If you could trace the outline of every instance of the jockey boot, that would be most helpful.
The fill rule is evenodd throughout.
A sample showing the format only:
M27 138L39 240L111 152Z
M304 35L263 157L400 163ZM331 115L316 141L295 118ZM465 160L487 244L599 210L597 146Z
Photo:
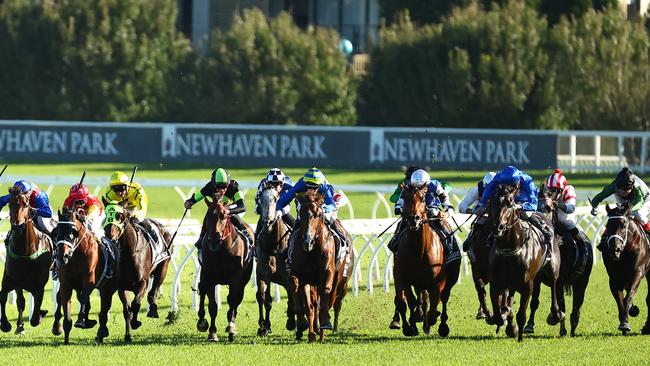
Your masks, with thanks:
M521 216L523 218L541 231L543 235L544 239L544 243L546 247L546 255L547 259L550 259L552 251L553 236L548 226L544 220L537 215L533 213L533 214L529 216L525 214Z
M455 260L460 259L461 253L457 243L455 237L442 222L441 220L438 220L433 223L436 227L438 231L444 235L441 239L443 243L443 247L445 258L445 264Z
M589 246L583 238L578 228L577 227L569 230L573 240L575 241L578 252L578 258L576 258L576 265L573 272L575 277L581 276L585 271L589 254L588 251L590 250Z
M400 235L402 231L403 220L400 220L398 223L393 235L387 245L388 249L392 251L394 253L396 253L398 246Z
M254 243L253 238L251 238L250 234L247 229L247 227L241 218L237 215L231 215L230 217L231 221L237 229L244 237L248 242L248 245L252 246Z
M138 222L139 225L144 228L154 244L159 242L159 238L156 232L153 228L153 226L150 220L146 219L143 220Z
M296 221L293 216L289 213L285 214L282 217L283 222L290 228L293 228L295 224Z

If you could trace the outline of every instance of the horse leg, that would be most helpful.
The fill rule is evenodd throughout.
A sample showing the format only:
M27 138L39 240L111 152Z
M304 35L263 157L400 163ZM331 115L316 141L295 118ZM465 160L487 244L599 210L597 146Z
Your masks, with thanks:
M272 305L273 299L271 293L271 289L270 282L266 290L264 306L265 306L265 326L267 333L268 334L272 333L271 323L270 318L270 314L272 309Z
M560 314L564 314L566 310L566 307L564 293L564 282L562 279L558 279L556 286L557 286L557 300ZM560 322L560 337L564 337L567 334L565 317L562 315Z
M5 275L2 281L2 285L0 291L0 330L5 333L10 331L12 327L7 318L6 313L6 305L8 294L14 288L10 284L9 278Z
M422 310L425 315L422 320L423 324L423 330L426 335L430 334L430 328L433 322L434 323L436 322L431 319L432 318L430 313L434 311L434 307L432 304L430 312L428 308L429 307L429 303L430 302L426 301L422 303ZM429 299L434 298L436 297L430 294Z
M296 317L294 301L294 294L288 286L286 286L287 300L287 309L286 313L287 315L287 319L285 327L288 331L293 331L296 327Z
M643 275L637 272L631 283L629 288L627 289L627 293L624 299L624 306L627 312L630 316L634 317L638 316L639 312L639 307L633 304L633 300L635 295L638 290L639 285Z
M497 325L497 334L499 330L499 327L504 324L504 320L501 314L501 299L503 296L503 291L497 288L493 282L490 287L490 297L493 309L493 315L492 319L486 318L486 323L490 325Z
M517 333L518 341L519 342L523 341L523 332L519 332L518 329L522 329L523 329L524 325L526 321L526 310L529 304L530 299L534 284L530 283L527 287L523 286L520 298L520 304L519 309L516 316L517 322L517 327L519 328L514 330L516 335Z
M317 289L320 301L318 313L320 328L330 330L333 328L329 311L331 306L331 300L333 295L334 285L334 270L327 268L320 280L321 285L317 286Z
M533 291L531 296L530 305L530 315L527 323L523 329L523 333L530 334L534 334L535 319L535 315L540 303L539 298L540 293L541 289L541 281L536 279L534 285Z
M52 328L52 334L56 336L60 335L63 331L62 324L61 326L62 308L62 303L60 297L60 293L61 292L57 291L56 302L57 300L57 306L54 315L54 322Z
M109 337L109 331L107 325L108 318L108 314L112 304L112 300L115 289L113 288L105 288L100 289L101 303L100 307L99 320L100 325L97 332L96 338L96 342L100 344L103 343L104 338Z
M299 280L296 276L291 276L290 280L290 284L292 293L294 307L294 311L296 315L297 319L296 336L296 340L302 340L303 332L308 329L309 323L306 318L307 306L307 300L304 296L304 292L301 287L302 285Z
M169 264L169 258L159 264L156 269L153 273L153 282L150 290L147 295L147 299L149 306L149 308L146 316L149 318L159 318L158 307L156 302L159 291L162 284L166 276Z
M22 289L16 287L15 291L16 295L16 302L18 313L17 321L15 334L24 334L25 331L24 326L24 319L23 319L25 307L25 298Z
M257 332L258 336L265 336L264 322L263 307L264 299L266 291L266 284L265 282L258 273L257 290L256 295L256 299L258 306L258 325L259 327Z
M618 316L620 324L618 328L624 335L631 331L631 327L628 321L628 317L627 310L624 305L624 299L623 290L618 288L614 282L610 279L609 283L611 292L616 302L618 311Z
M571 327L571 337L575 336L575 332L579 322L581 306L583 305L585 294L586 288L588 284L589 275L589 271L584 272L579 281L574 282L572 287L573 293L572 312L570 317ZM646 304L650 299L646 298ZM647 280L650 282L650 279ZM649 294L650 297L650 291Z
M308 343L315 341L315 326L316 310L317 304L313 304L311 293L311 285L304 285L302 288L303 295L305 299L305 307L307 314L307 320L309 329L308 334Z
M205 284L202 280L199 284L199 299L198 314L197 312L198 318L196 326L198 331L203 332L207 332L209 325L205 318L205 301L206 293ZM200 278L203 278L202 274Z
M646 335L650 334L650 310L649 313L645 323L641 331L642 334ZM648 293L646 297L646 304L649 310L650 308L650 273L646 275L646 279L648 287ZM573 334L573 313L572 315L572 336ZM576 324L577 326L577 322L576 320Z
M131 332L131 310L129 306L129 302L127 292L128 291L120 289L118 292L119 297L123 307L123 315L125 322L125 329L124 342L129 343L132 341Z
M448 319L447 306L448 301L450 297L451 289L452 286L447 286L445 285L442 291L441 296L442 307L441 322L438 328L438 334L442 337L447 337L449 333L449 327L447 323Z
M134 298L131 305L131 312L132 316L131 321L131 328L134 330L138 329L142 324L142 322L138 320L138 316L141 305L142 298L144 297L149 281L149 277L147 277L140 281L137 290L134 295Z
M558 288L557 284L558 284L557 276L552 279L551 284L551 307L549 315L547 318L547 324L553 326L564 320L565 317L558 304L558 293L557 295Z
M64 340L64 344L69 344L69 335L72 328L71 300L72 294L72 288L65 283L61 283L61 286L59 290L59 295L63 309L63 313L64 321L63 319Z
M472 263L471 270L472 268L472 276L476 291L479 302L479 309L477 312L476 319L479 320L484 318L488 319L492 317L486 303L486 297L487 293L485 287L486 284L484 282L481 278L476 264Z
M229 305L229 309L227 313L228 323L226 330L228 337L229 341L233 341L235 336L237 333L235 319L236 321L238 307L241 303L243 299L245 283L241 283L242 281L238 282L240 283L232 284L230 287L229 293L227 297L227 301Z
M347 283L347 279L343 279L343 280L339 282L337 291L335 301L333 305L334 311L334 326L333 330L336 331L338 330L338 323L339 319L340 311L342 307L342 302L346 295L348 290Z
M208 288L210 291L206 294L208 297L208 308L210 316L210 324L208 330L208 336L207 340L210 342L217 342L218 340L216 324L216 319L218 312L218 306L216 302L215 294L215 290L216 286L209 286Z
M44 295L44 289L38 289L32 293L34 300L34 311L30 320L30 326L34 327L38 326L47 313L47 310L40 309L42 304Z

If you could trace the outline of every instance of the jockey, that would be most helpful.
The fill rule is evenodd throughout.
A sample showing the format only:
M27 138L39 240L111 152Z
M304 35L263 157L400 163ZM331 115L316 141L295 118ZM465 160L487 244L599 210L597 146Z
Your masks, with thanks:
M460 203L459 208L460 213L472 214L474 209L472 206L477 206L480 202L486 187L493 179L496 174L495 172L489 172L471 189ZM485 225L486 217L481 217L475 222L470 234L463 244L463 250L468 251L473 240L468 240L474 236L472 235Z
M578 275L584 273L589 253L587 252L591 250L587 242L583 239L583 235L577 225L575 217L576 194L574 186L568 184L567 178L563 175L561 170L558 168L546 179L545 184L547 190L557 199L555 203L558 209L557 214L558 224L563 225L565 229L569 232L572 238L575 242L578 249L579 257L576 261L576 266L575 271Z
M191 209L193 205L200 201L206 197L212 198L216 195L220 195L222 202L227 205L228 211L231 221L237 229L252 246L254 242L249 233L245 223L239 215L245 213L246 210L243 196L239 189L239 185L237 181L231 178L228 172L222 168L218 168L212 172L210 181L203 186L200 191L195 193L183 203L186 209ZM203 225L199 238L195 245L199 250L201 247L201 243L205 234L205 225Z
M49 204L49 199L47 194L39 189L37 186L25 180L19 180L14 183L13 188L9 190L13 190L29 197L29 205L34 215L34 225L39 231L48 235L52 235L53 225L51 218L52 218L52 210ZM0 210L6 205L7 205L12 195L11 193L0 197Z
M111 175L109 185L106 189L101 199L105 207L113 202L117 204L130 212L132 222L144 228L147 233L154 242L158 242L158 237L150 223L145 217L147 212L148 204L148 197L142 186L136 182L130 182L128 176L124 173L120 171L116 171Z
M425 202L427 209L427 214L429 218L438 217L439 210L438 206L440 206L448 216L452 216L454 212L453 206L450 202L449 196L439 181L430 178L429 174L425 170L419 169L412 173L410 180L410 185L417 187L429 186L425 198ZM435 220L430 223L438 232L442 233L441 238L444 243L445 255L447 262L460 258L460 253L454 236L442 222L442 220ZM400 229L399 227L388 246L394 253L397 249L397 246ZM394 210L396 215L401 215L404 200L401 196L396 203Z
M101 202L96 196L89 194L87 187L81 183L77 183L70 188L68 197L65 200L63 206L66 208L76 212L80 219L86 226L96 237L100 238L104 236L104 233L102 229L102 222L105 217L104 211Z
M338 225L336 225L336 214L337 208L334 189L327 181L323 173L314 166L304 174L289 191L282 194L279 199L276 205L276 210L282 210L289 205L296 195L300 195L304 193L309 189L316 189L319 194L323 196L323 206L325 222L334 234L339 238L342 245L347 245L346 236L340 230ZM293 244L290 241L290 246Z
M499 185L514 185L517 189L514 198L516 203L520 203L522 211L521 218L528 222L540 230L544 236L545 243L549 249L552 244L552 234L543 217L537 212L538 198L538 190L533 180L529 175L513 166L508 166L495 175L492 181L487 185L481 198L481 202L475 207L474 212L477 216L482 216L485 212L488 200L494 195L495 191ZM546 252L550 255L550 250Z
M292 180L282 172L282 170L278 168L271 168L264 179L260 180L255 198L255 211L259 216L261 212L259 205L260 204L259 199L264 189L269 186L279 189L280 195L282 195L288 192L293 188L294 184ZM282 217L283 220L289 227L293 227L295 223L295 219L290 212L290 206L288 205L281 210L277 210L277 215Z
M410 165L405 172L405 177L398 185L390 197L389 201L394 204L399 200L402 189L406 186L410 184L411 175L415 171L421 169L415 165ZM442 186L446 193L449 194L453 188L451 185L446 182L442 181L438 181Z
M650 190L646 184L628 168L624 167L617 175L614 181L604 187L602 191L593 198L591 202L592 207L591 214L595 216L598 214L598 204L613 194L618 203L630 202L632 213L636 221L641 224L644 231L650 235L650 223L647 216L650 212Z

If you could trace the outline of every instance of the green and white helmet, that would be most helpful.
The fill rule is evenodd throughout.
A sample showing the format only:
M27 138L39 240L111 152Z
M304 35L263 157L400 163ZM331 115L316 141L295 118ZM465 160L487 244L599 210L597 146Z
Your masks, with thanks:
M214 184L218 187L223 187L228 185L230 181L230 176L226 170L222 168L217 168L219 169L215 169L212 173L211 179Z

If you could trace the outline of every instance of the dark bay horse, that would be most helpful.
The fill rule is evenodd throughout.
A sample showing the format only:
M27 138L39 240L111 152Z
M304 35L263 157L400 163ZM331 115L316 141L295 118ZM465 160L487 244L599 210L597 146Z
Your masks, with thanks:
M296 339L301 340L304 330L308 329L308 341L313 342L316 338L316 330L318 330L321 342L324 340L324 329L338 330L338 321L343 299L347 292L347 282L354 266L354 254L352 248L340 247L341 253L337 253L334 235L325 222L325 215L322 208L323 200L315 189L308 189L304 195L298 197L300 207L298 228L292 235L289 255L291 259L291 281L295 307L298 318L298 325L296 333ZM331 325L329 310L334 307L334 326ZM339 226L339 230L347 236L346 240L351 243L351 239L345 230ZM336 219L334 225L340 225Z
M477 312L476 319L485 319L490 325L492 322L492 314L487 305L486 298L486 287L489 283L489 260L490 248L489 244L491 240L491 230L490 226L486 224L486 217L479 217L475 222L469 235L463 246L469 246L468 253L472 271L472 277L479 302L479 308Z
M276 204L279 194L278 188L269 185L262 192L260 198L260 218L258 222L256 243L257 263L256 271L257 285L257 292L256 296L259 312L259 323L258 335L262 336L271 333L270 313L272 308L272 298L270 289L271 281L284 287L287 293L287 316L286 329L290 331L296 329L293 299L293 293L290 288L286 263L284 259L284 253L287 249L289 237L289 230L284 223L281 216L276 214Z
M609 287L618 307L618 316L620 324L618 328L624 336L632 330L628 320L628 315L637 316L639 312L638 306L633 305L633 299L638 289L641 280L644 276L650 286L650 279L648 272L650 265L649 245L648 238L638 223L633 218L629 204L625 203L618 207L611 209L606 205L608 219L605 231L602 237L604 242L603 259L609 278ZM642 334L650 334L650 316L642 329ZM650 309L650 289L646 298L646 304Z
M492 225L492 233L495 239L490 254L489 265L490 293L493 310L493 323L497 325L497 331L507 320L506 334L510 337L518 336L518 341L523 341L523 330L526 319L526 311L537 279L539 274L550 280L552 302L550 318L557 323L563 319L564 315L558 308L556 292L556 284L559 274L560 258L557 246L553 246L550 261L546 264L546 247L542 233L531 224L520 219L521 212L514 199L516 188L512 186L501 185L494 196L489 199L489 220ZM513 321L512 300L515 292L520 292L519 310L516 315L516 325ZM539 273L543 270L548 273Z
M58 304L52 329L53 334L60 335L63 329L65 336L64 343L69 344L69 335L72 327L71 302L72 291L75 290L81 306L78 319L74 326L81 328L92 328L97 321L88 319L90 308L90 295L94 288L99 288L101 299L100 321L101 325L98 336L103 333L109 334L106 325L112 297L117 289L117 274L108 275L106 271L108 260L98 241L95 237L78 218L75 212L64 208L62 212L58 213L59 220L56 230L57 234L56 241L57 248L56 255L60 285L57 297ZM61 327L61 309L63 309L63 327Z
M571 327L571 336L575 336L575 331L579 322L581 307L583 303L593 264L592 250L587 250L587 259L584 272L575 274L579 254L577 244L558 220L557 194L554 194L545 189L541 189L539 196L538 210L544 214L552 223L554 228L555 241L558 245L561 257L560 274L557 283L557 300L561 312L566 312L565 297L565 292L573 294L572 312L570 317ZM524 331L526 333L534 333L534 317L539 304L539 298L540 286L538 281L533 291L531 302L531 313ZM567 332L564 319L560 323L560 336L565 336ZM585 235L581 234L590 249L591 245Z
M0 292L0 329L4 332L9 332L12 328L7 319L5 308L9 291L15 290L16 294L18 313L16 334L24 333L23 313L25 309L25 301L23 290L30 292L34 298L34 310L29 323L34 327L40 324L43 317L47 314L47 310L41 309L44 293L44 289L49 277L49 270L52 258L52 244L47 235L40 233L35 230L28 196L21 194L19 190L12 188L8 191L12 195L9 202L11 229L6 240L6 259Z
M402 217L405 221L407 233L400 238L394 261L394 283L396 292L395 303L402 319L402 331L405 336L413 336L418 334L416 326L416 315L417 301L413 295L412 288L418 293L425 291L426 296L422 296L423 324L423 331L428 334L431 326L437 322L437 317L441 316L441 322L438 328L438 334L444 338L449 334L447 304L452 288L458 279L460 268L460 261L455 261L446 266L442 240L428 223L432 220L441 220L443 217L428 217L425 202L427 187L419 188L408 186L401 192L404 200ZM406 316L407 302L411 315L408 320ZM442 315L436 308L442 301Z
M138 329L142 324L138 319L138 313L140 309L142 300L151 280L153 281L151 288L147 295L147 299L149 306L147 317L158 318L156 299L167 272L170 258L166 258L154 266L154 255L153 250L144 233L144 229L136 229L128 211L116 205L110 205L106 207L107 220L104 227L106 237L117 243L120 259L118 265L119 276L118 285L118 294L123 306L123 314L125 321L125 342L132 342L131 329ZM151 220L152 225L158 227L164 241L164 245L168 247L169 254L173 253L173 247L169 247L172 235L158 222ZM127 292L134 292L134 298L130 304ZM97 335L100 342L108 333L106 329L106 334ZM113 215L115 219L110 219Z
M213 203L205 201L208 206L208 210L204 219L205 233L201 244L202 258L199 287L200 304L198 314L197 329L202 332L208 331L208 323L205 318L205 297L208 296L208 306L210 318L208 341L217 341L215 320L217 316L218 308L215 297L215 289L217 284L229 286L227 300L229 307L227 314L228 325L226 329L229 340L233 342L236 332L236 323L237 309L243 299L245 287L249 281L252 273L254 243L249 247L245 239L237 230L234 224L230 220L230 215L226 206L220 203L221 197L216 196ZM247 226L250 238L255 237L252 229Z

